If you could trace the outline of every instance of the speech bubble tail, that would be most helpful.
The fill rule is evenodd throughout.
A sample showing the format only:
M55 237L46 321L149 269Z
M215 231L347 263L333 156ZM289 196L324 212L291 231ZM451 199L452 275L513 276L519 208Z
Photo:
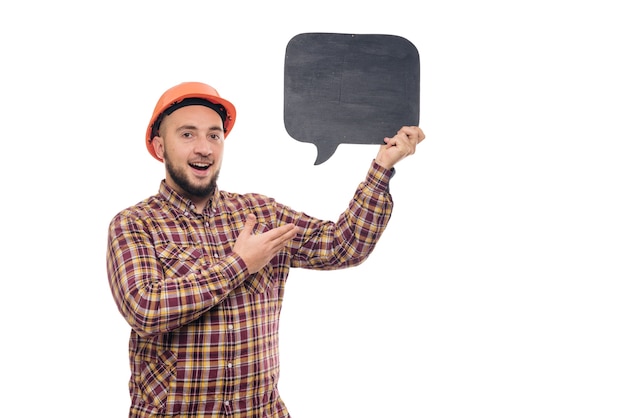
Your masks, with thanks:
M329 159L335 152L338 144L333 146L332 144L316 144L317 150L317 157L314 165L319 165L323 163Z

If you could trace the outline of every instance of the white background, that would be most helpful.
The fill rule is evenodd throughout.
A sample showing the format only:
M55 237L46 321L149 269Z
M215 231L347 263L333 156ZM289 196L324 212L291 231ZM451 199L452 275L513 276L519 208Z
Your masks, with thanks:
M397 208L375 253L364 265L350 270L323 273L291 270L281 322L281 393L294 417L595 417L626 417L625 252L626 247L625 158L626 73L624 16L618 1L344 1L287 2L143 1L70 2L58 1L4 2L0 8L1 77L0 82L2 285L1 321L2 381L0 416L122 417L128 415L127 325L117 311L108 288L105 265L106 231L112 215L156 192L165 169L144 150L144 132L157 98L169 86L188 80L206 81L237 106L238 121L227 141L220 185L225 191L266 193L293 207L322 218L335 218L346 206L376 151L375 145L341 145L328 162L314 167L316 147L289 138L282 119L284 53L289 40L298 33L319 32L398 35L408 39L419 49L421 64L421 125L427 136L413 157L399 163L391 186Z

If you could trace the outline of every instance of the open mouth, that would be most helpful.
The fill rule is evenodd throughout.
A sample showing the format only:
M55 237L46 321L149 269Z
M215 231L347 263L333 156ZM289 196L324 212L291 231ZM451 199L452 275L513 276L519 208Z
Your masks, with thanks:
M208 170L211 165L210 163L190 163L189 165L196 170L203 171L204 171Z

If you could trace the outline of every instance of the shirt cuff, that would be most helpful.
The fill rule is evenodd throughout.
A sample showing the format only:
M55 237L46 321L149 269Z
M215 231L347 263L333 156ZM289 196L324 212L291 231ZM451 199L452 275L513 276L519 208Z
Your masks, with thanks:
M366 179L366 183L371 186L375 190L385 192L389 190L389 184L391 179L395 174L395 168L388 169L378 164L374 159L367 174Z

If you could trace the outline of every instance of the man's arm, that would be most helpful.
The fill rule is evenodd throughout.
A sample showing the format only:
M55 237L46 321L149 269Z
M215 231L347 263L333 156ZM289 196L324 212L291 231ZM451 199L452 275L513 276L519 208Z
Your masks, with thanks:
M234 289L240 285L249 275L245 263L241 257L233 253L209 265L204 265L201 255L185 254L166 254L167 248L160 250L156 249L146 222L138 217L127 214L115 216L109 227L107 254L107 272L112 293L119 310L132 328L139 334L144 336L169 332L193 321L220 302ZM180 265L176 268L181 272L176 277L166 276L160 257L169 257Z

